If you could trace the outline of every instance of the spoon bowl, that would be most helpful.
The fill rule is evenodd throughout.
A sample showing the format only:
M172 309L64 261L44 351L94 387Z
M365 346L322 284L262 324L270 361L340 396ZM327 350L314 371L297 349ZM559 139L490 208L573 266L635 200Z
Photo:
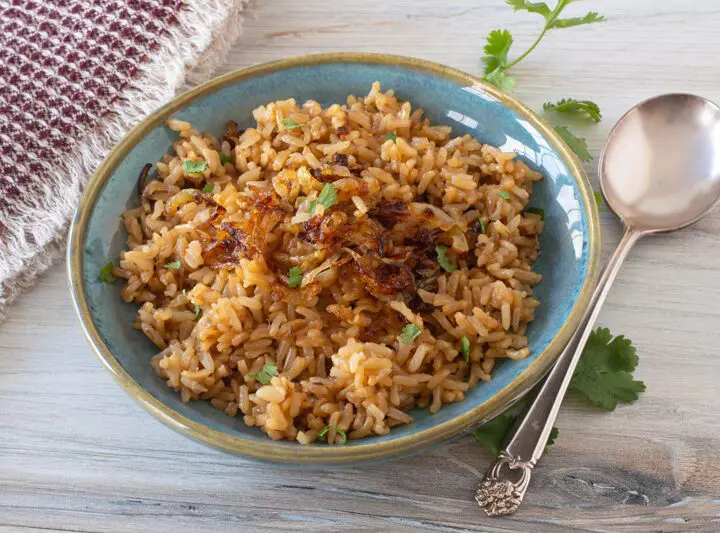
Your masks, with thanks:
M630 228L646 233L676 230L695 222L713 208L720 198L720 107L703 97L687 94L667 94L648 99L628 111L613 128L599 162L600 181L603 193L611 208Z

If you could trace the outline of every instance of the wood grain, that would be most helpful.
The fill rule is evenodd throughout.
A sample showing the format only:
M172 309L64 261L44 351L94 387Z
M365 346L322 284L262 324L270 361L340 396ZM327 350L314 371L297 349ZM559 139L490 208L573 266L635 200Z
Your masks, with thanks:
M559 439L537 469L523 509L511 518L490 520L482 515L472 497L473 489L490 462L491 457L467 436L406 460L349 469L299 469L257 464L205 448L156 423L112 382L84 341L70 305L63 266L58 265L12 309L9 320L0 327L0 531L32 530L148 532L280 530L285 531L389 530L485 531L720 532L720 289L720 211L681 233L646 240L633 254L614 287L602 315L600 323L635 340L641 358L638 375L649 387L638 403L601 414L570 398L561 412ZM608 16L607 24L554 32L517 70L519 98L538 109L543 101L569 96L594 98L605 112L603 124L579 128L597 154L611 126L627 108L643 98L663 92L690 91L720 101L720 70L718 66L720 7L705 0L595 0L573 5L573 11L595 9ZM292 55L337 50L391 52L431 59L478 74L484 37L492 28L507 27L514 33L518 49L532 41L540 26L537 17L513 12L500 0L399 0L393 1L259 0L223 71ZM607 211L602 216L606 255L619 238L619 224Z

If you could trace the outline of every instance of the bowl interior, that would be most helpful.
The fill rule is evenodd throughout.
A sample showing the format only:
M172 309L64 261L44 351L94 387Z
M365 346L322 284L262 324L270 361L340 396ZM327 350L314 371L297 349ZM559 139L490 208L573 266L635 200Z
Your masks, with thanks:
M589 210L594 208L583 202L581 190L566 160L538 128L521 113L509 107L478 86L412 65L360 62L331 61L284 67L227 82L219 88L197 97L173 115L191 122L200 130L220 134L227 120L233 119L242 127L253 126L252 109L273 100L293 97L300 101L314 99L325 105L345 102L347 94L364 95L376 79L384 89L392 88L401 99L409 99L415 108L423 108L430 121L453 126L453 135L470 134L481 141L516 153L545 177L534 190L531 205L545 208L546 228L541 240L541 254L534 268L545 277L535 291L542 304L528 332L531 354L526 360L504 362L496 369L492 380L474 387L463 402L447 405L433 416L426 410L415 410L415 423L394 428L389 435L348 442L347 448L400 439L452 420L482 405L517 381L520 376L546 348L565 323L589 274L592 237L589 228ZM82 283L92 320L101 338L122 367L137 383L163 404L191 420L235 437L252 441L270 442L258 428L247 428L240 417L231 418L216 410L208 402L198 401L185 405L151 369L150 359L158 350L141 332L131 328L137 306L124 303L119 296L120 284L108 285L97 280L100 268L110 260L116 263L127 236L120 222L121 212L138 204L136 184L139 172L145 163L158 161L176 139L175 134L162 124L160 117L111 171L94 204L84 206L91 211L82 243ZM299 443L279 441L276 446L291 447L298 451Z

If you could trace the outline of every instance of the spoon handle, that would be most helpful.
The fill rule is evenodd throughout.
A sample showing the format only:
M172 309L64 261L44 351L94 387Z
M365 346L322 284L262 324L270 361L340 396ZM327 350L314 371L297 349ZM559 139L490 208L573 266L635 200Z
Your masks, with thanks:
M628 227L601 276L578 327L571 337L536 396L529 404L520 421L515 427L507 444L480 484L476 493L477 502L489 516L499 516L511 514L520 506L530 480L532 470L541 456L579 359L611 286L626 256L642 233Z

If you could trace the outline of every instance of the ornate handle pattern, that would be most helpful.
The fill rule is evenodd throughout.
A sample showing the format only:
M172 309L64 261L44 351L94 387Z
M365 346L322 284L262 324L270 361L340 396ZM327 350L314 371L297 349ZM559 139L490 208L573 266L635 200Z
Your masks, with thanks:
M530 480L532 470L542 454L578 361L612 283L629 251L642 233L628 228L606 266L577 329L572 336L534 399L530 402L501 454L485 476L476 493L476 500L489 516L501 516L511 514L520 506ZM518 469L520 473L518 481L511 481L506 475Z

